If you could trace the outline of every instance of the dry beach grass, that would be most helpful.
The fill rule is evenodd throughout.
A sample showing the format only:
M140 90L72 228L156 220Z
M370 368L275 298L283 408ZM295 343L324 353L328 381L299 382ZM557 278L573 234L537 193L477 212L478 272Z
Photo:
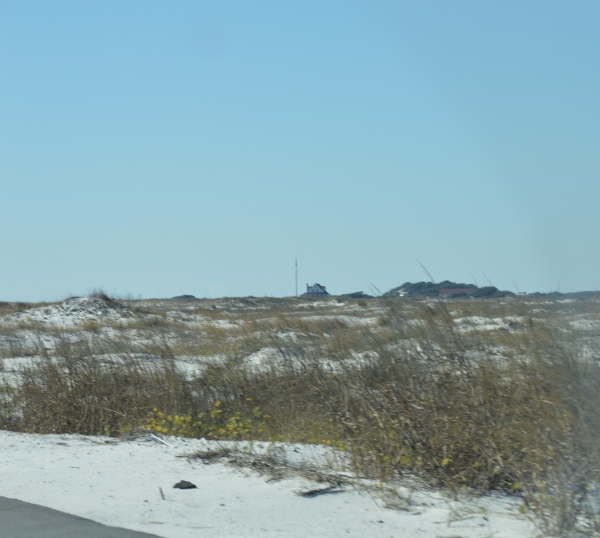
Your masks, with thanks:
M600 533L597 494L600 465L600 371L596 354L600 325L600 300L594 297L562 299L523 297L489 300L330 299L317 301L307 299L119 300L97 293L87 298L72 298L55 305L1 305L0 320L1 379L0 428L14 431L122 436L143 432L213 439L278 441L326 444L346 451L356 475L388 482L410 476L454 494L501 491L522 499L522 511L532 515L547 534L560 536Z

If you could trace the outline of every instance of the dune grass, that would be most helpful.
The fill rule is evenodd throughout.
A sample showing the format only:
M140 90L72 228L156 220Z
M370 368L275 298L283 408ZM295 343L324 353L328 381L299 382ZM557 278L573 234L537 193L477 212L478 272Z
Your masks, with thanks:
M16 383L5 380L0 387L0 427L17 431L121 436L149 430L162 434L228 439L277 440L326 444L345 450L357 474L387 482L411 475L450 492L502 492L522 498L524 510L536 515L547 533L563 537L576 532L599 533L600 525L594 494L600 479L600 371L594 359L581 354L552 305L535 306L517 299L502 302L484 301L417 302L371 299L346 305L340 314L340 304L321 305L317 316L310 304L297 308L297 302L246 311L235 306L219 318L213 309L189 309L179 321L154 305L151 320L134 320L104 336L96 327L79 338L55 332L56 345L19 369ZM589 319L597 320L597 303L574 305L574 315L587 311ZM191 372L182 367L182 356L198 366ZM476 328L480 320L496 320L485 331ZM146 352L153 360L144 360L139 353Z

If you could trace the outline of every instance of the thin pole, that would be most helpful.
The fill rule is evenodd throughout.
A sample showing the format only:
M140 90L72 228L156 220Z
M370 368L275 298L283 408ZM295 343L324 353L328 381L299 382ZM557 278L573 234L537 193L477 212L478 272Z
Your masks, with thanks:
M295 288L296 296L298 296L298 261L296 257L295 262Z

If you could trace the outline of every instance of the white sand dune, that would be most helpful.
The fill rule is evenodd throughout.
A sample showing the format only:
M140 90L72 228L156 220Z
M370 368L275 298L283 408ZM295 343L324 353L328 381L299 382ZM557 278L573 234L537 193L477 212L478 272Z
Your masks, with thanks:
M540 536L531 522L519 514L517 501L499 496L450 502L438 493L419 488L396 485L402 509L385 508L386 501L378 490L366 491L367 481L350 480L325 492L327 485L302 476L298 469L319 469L324 473L339 473L341 464L334 450L303 445L237 444L165 437L166 445L148 436L127 440L71 435L39 435L0 431L0 495L45 506L114 526L143 531L167 538L212 537L391 537L404 536L482 538L486 537L505 538ZM276 452L280 461L285 461L295 470L282 479L273 480L267 475L248 468L179 457L201 450L213 450L226 446L259 456ZM181 479L197 485L195 489L173 489ZM315 490L314 495L300 495Z

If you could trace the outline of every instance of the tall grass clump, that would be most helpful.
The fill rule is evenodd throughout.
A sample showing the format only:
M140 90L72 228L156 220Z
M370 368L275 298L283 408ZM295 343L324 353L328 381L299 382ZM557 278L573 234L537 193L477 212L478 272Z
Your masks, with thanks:
M590 503L589 492L598 485L600 457L600 372L596 364L579 360L570 349L547 331L535 328L506 337L502 354L492 354L485 335L461 334L444 302L421 308L419 325L397 329L402 338L395 344L388 342L377 347L378 360L347 376L348 394L343 423L356 468L385 480L411 472L432 484L455 491L466 488L481 491L498 490L521 496L528 507L546 522L547 530L562 535L572 529L584 515L588 524L597 524L597 508ZM390 323L403 323L390 312Z
M134 355L106 353L107 349L90 346L90 342L62 340L52 355L43 356L29 365L22 366L18 371L18 384L4 382L0 427L13 430L42 433L70 433L116 435L131 429L147 416L150 409L158 405L176 413L182 400L186 399L189 389L184 377L168 359L157 364L147 363Z

